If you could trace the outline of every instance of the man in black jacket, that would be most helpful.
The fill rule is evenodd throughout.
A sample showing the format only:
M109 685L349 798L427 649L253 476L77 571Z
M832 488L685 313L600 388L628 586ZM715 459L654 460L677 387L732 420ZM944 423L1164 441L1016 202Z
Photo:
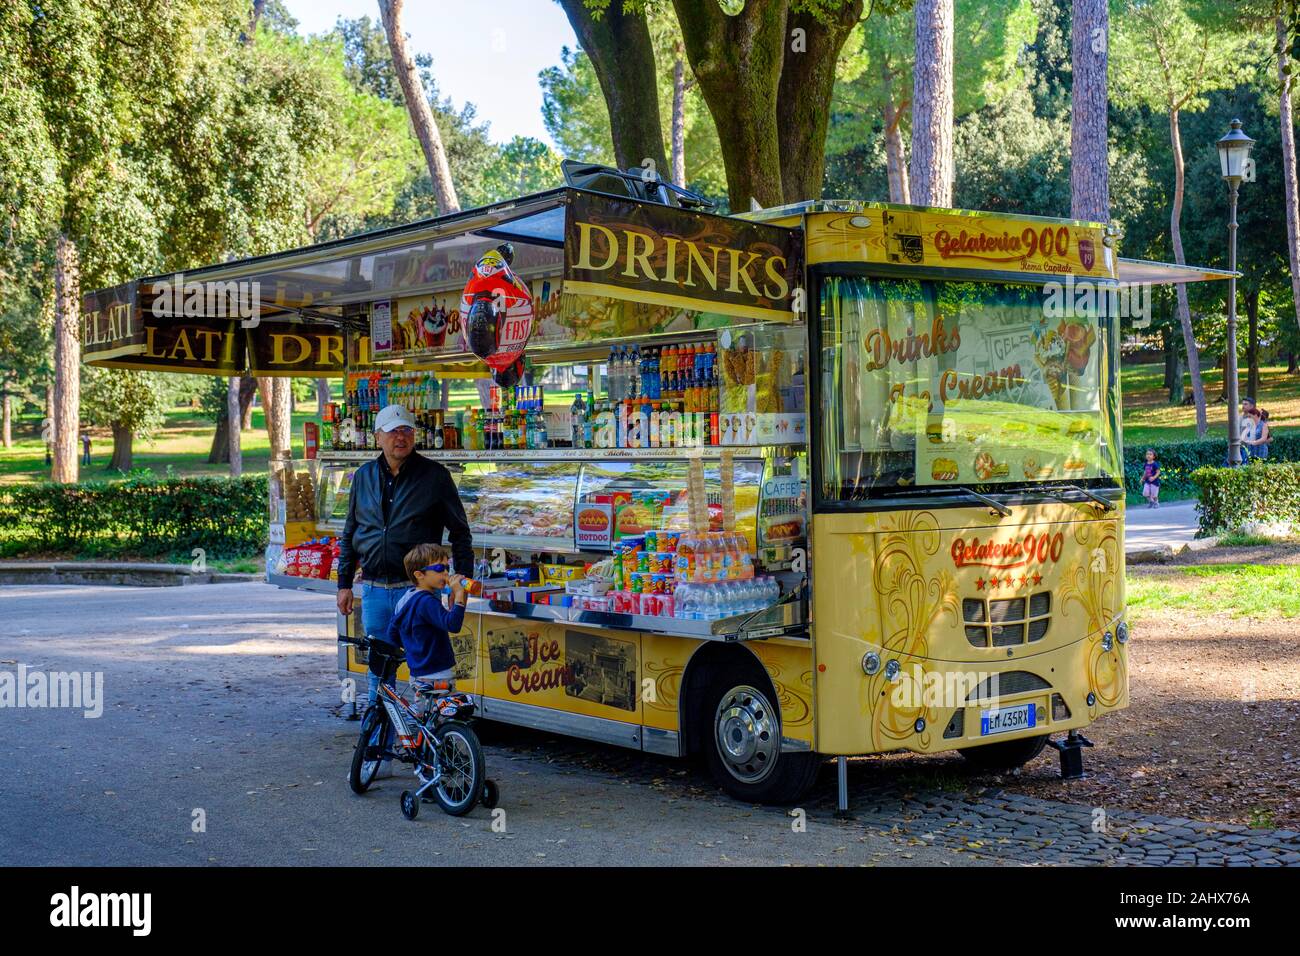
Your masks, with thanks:
M384 639L396 604L413 585L406 575L403 559L408 550L421 543L442 544L444 530L448 535L455 571L468 577L473 571L472 539L458 491L446 467L414 452L414 423L408 410L399 405L390 405L381 410L375 419L375 439L383 454L357 468L352 481L346 521L340 540L337 605L341 614L352 614L354 577L358 562L363 571L361 621L365 634ZM370 674L369 701L374 703L379 686L374 674Z

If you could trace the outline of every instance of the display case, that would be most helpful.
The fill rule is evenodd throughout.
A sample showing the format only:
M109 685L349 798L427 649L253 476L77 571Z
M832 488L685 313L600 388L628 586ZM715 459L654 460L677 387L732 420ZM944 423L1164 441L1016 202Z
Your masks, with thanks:
M610 550L622 540L654 529L687 530L689 517L687 459L668 461L591 461L584 464L578 493L577 532L580 546L588 550ZM745 535L752 553L755 547L755 525L763 465L761 458L735 460L733 482L737 531ZM703 462L710 530L722 531L721 460Z
M454 466L452 473L457 486L476 547L501 547L527 551L548 551L565 552L574 550L574 502L582 464L576 461L538 462L516 461L466 461Z
M330 531L322 525L322 487L326 482L327 470L321 461L313 459L271 461L269 483L268 545L265 553L266 575L268 582L284 587L329 592L337 589L337 549Z

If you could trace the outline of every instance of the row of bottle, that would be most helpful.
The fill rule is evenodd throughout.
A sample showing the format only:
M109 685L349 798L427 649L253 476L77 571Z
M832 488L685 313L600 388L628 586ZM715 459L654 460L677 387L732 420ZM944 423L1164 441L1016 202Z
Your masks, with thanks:
M489 412L495 414L513 410L532 411L542 411L545 404L545 392L543 386L516 386L512 389L503 389L497 386L491 386Z
M596 408L594 433L598 436L598 447L635 448L682 448L720 445L720 420L715 401L713 410L686 406L686 403L645 399L633 399L615 403L599 403Z
M687 390L693 388L717 388L716 347L712 342L667 346L616 346L611 348L607 368L610 400L614 402L639 399L684 399Z
M348 373L345 380L344 401L349 408L358 408L376 412L390 404L402 405L413 413L436 410L441 405L441 384L431 371L414 371L406 372L375 368L361 368Z
M780 585L773 577L761 576L749 580L699 584L679 584L675 590L673 601L674 616L684 620L717 620L760 611L777 603L780 597Z
M684 583L707 583L746 581L755 578L755 568L746 537L736 532L685 533L678 539L676 549L675 574L678 581Z
M377 450L374 434L374 422L379 412L368 408L354 407L332 403L326 407L325 419L322 425L322 445L333 450ZM414 445L417 450L457 449L461 447L460 426L446 421L442 409L411 411L415 427Z
M466 447L473 450L516 450L543 449L551 446L544 411L539 408L526 409L508 408L500 411L471 409L466 426Z

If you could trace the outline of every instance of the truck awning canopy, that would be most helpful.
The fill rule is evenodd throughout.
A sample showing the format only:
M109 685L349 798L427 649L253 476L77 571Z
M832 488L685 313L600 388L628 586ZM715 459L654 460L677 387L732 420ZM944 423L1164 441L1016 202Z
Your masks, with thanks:
M1171 285L1205 281L1225 280L1241 274L1212 268L1124 258L1119 257L1119 281L1132 284L1141 283Z
M680 332L743 320L790 320L802 272L802 236L798 230L571 188L560 188L499 204L311 246L199 268L181 274L150 276L82 296L82 361L99 366L219 374L326 376L343 374L347 328L363 333L353 362L385 357L444 362L473 360L459 334L460 293L481 255L504 241L514 245L513 271L532 291L535 317L529 348L571 347L605 338ZM392 342L370 349L371 320L375 310L388 319Z

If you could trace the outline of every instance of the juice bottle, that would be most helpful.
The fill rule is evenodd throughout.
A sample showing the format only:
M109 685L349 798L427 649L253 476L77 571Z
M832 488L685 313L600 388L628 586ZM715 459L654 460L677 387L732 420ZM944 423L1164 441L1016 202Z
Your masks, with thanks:
M682 583L688 583L693 581L696 570L696 539L694 535L688 532L680 537L677 544L675 563L675 572L677 580Z

